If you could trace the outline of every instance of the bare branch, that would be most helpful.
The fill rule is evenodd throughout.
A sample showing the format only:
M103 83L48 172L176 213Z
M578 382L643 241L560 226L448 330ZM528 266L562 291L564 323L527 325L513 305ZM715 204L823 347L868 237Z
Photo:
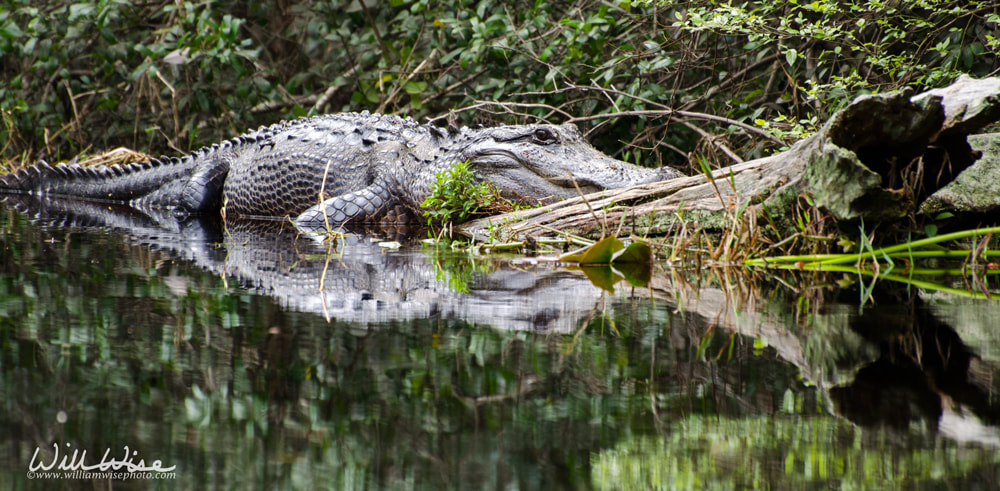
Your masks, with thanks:
M576 117L571 118L566 122L573 123L616 117L629 116L664 117L676 116L713 121L736 126L749 132L758 135L778 144L785 144L781 140L756 127L734 120L725 117L689 111L684 111L668 109L660 110L645 110L625 111L617 113L605 114L597 114L588 116Z

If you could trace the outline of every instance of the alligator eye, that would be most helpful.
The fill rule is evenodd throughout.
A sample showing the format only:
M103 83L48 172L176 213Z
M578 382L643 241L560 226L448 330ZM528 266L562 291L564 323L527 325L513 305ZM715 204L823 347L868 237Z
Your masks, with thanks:
M557 139L554 133L550 129L544 128L538 128L534 130L532 135L534 143L545 145L555 143Z

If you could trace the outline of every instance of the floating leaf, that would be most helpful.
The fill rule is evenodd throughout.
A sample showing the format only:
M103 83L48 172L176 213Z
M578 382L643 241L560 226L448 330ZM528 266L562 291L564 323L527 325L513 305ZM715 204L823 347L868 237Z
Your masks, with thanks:
M627 247L618 239L614 237L607 237L590 246L563 255L557 260L577 263L580 269L594 285L613 293L613 285L624 278L631 286L642 287L647 285L651 277L652 252L648 244L641 242L633 242Z
M561 261L577 263L581 265L610 264L614 253L624 248L624 244L620 240L615 237L607 237L588 247L565 254L559 258Z
M612 258L611 263L615 265L624 264L648 265L652 263L652 251L648 244L641 242L632 242L623 250L618 253Z

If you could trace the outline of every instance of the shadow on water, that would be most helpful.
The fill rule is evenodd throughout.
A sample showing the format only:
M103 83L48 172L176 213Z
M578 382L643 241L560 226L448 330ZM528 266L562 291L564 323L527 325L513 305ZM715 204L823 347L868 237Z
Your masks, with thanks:
M859 307L857 286L835 287L839 277L788 272L769 278L731 270L656 271L646 288L604 292L579 273L555 268L512 267L507 259L436 250L407 239L386 245L386 233L349 235L333 244L307 237L285 223L181 220L102 205L9 198L0 212L0 426L0 485L11 489L87 488L276 488L660 488L949 486L986 489L1000 485L1000 343L994 302L952 298L891 285L877 286L875 301ZM99 464L106 449L121 461L127 444L134 459L176 467L169 479L74 479L62 473L29 480L29 469L86 450L85 464Z

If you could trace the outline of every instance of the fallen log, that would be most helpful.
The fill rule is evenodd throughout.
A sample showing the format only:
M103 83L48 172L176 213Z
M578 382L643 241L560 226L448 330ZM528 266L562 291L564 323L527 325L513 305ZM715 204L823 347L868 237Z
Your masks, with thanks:
M963 75L951 86L914 95L911 89L887 94L861 96L833 116L819 132L794 144L788 151L719 169L711 173L595 193L543 207L477 219L457 227L458 232L477 240L516 240L553 234L553 230L594 237L621 230L641 235L665 235L682 221L696 220L702 228L721 228L739 215L767 213L770 218L791 216L799 196L808 196L816 207L836 220L876 222L899 219L919 212L920 206L974 163L981 154L970 146L967 136L1000 119L1000 78L974 79ZM951 188L948 200L934 197L926 211L941 212L958 200ZM1000 175L987 176L991 183L1000 182Z

